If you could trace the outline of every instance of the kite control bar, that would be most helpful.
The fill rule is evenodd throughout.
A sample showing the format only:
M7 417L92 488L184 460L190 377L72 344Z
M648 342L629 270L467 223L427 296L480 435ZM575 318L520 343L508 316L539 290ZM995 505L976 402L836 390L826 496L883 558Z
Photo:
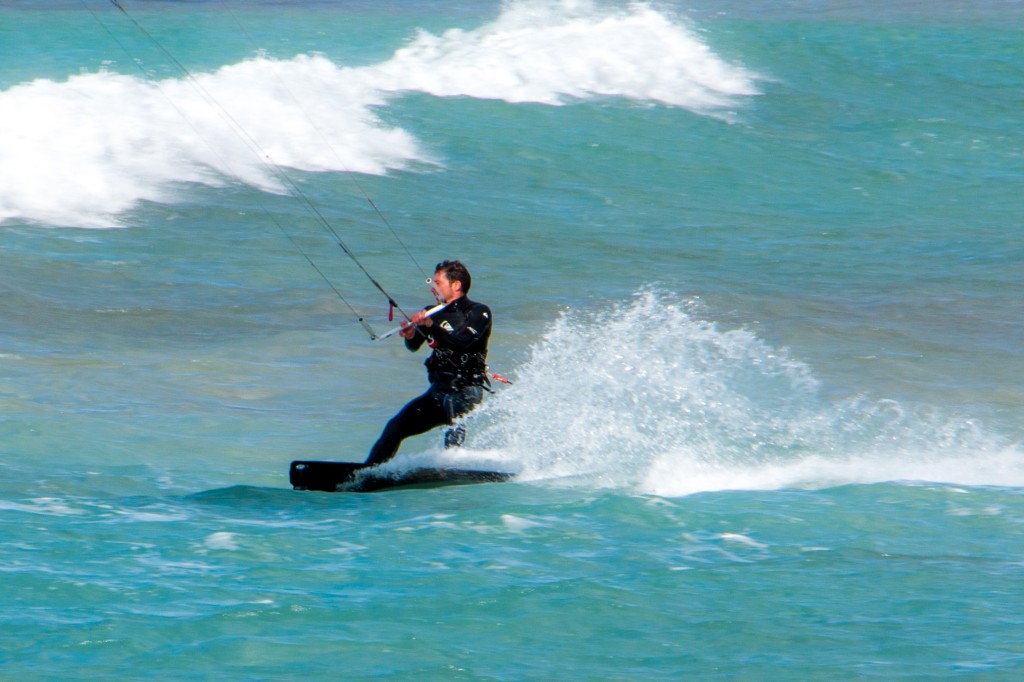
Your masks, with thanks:
M376 337L378 341L385 339L397 333L408 325L401 325ZM441 303L425 311L424 317L429 317L445 308L448 303Z

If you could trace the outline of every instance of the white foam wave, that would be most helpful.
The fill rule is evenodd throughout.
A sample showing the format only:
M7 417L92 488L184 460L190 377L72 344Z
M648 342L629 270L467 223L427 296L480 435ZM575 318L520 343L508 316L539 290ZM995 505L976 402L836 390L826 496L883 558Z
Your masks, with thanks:
M648 6L637 4L623 11L600 10L591 2L563 0L507 3L501 16L494 22L471 32L455 28L438 36L422 31L412 43L397 52L390 61L368 71L373 81L390 90L417 90L441 96L463 96L519 102L562 104L569 99L611 96L658 102L710 114L733 104L735 96L756 94L754 75L719 58L687 27Z
M19 85L0 94L0 220L18 218L50 224L100 227L118 223L115 216L142 201L171 201L175 187L187 182L219 185L229 178L273 192L285 190L274 165L311 171L338 170L380 173L426 157L409 133L382 125L369 108L382 101L379 91L365 89L340 76L342 71L325 59L301 57L285 62L258 58L189 79L156 82L108 72L75 76L62 83L45 80Z
M642 492L671 496L711 490L814 487L901 480L935 481L979 485L1024 485L1024 453L969 419L956 418L929 407L910 408L894 401L858 398L832 403L824 398L810 368L744 330L724 330L699 318L699 304L647 291L603 314L566 313L533 349L531 359L516 373L514 385L504 389L474 417L476 454L494 462L519 465L526 478L555 479L587 485L633 487Z
M299 56L289 60L255 58L193 77L158 81L108 72L75 75L62 82L41 79L0 91L0 221L24 220L48 224L93 227L118 225L118 216L143 201L172 202L184 183L219 184L238 181L273 193L287 190L275 168L380 173L435 161L409 132L384 124L374 111L402 91L552 104L597 96L613 96L668 104L718 116L736 97L755 93L753 76L715 56L691 29L643 4L624 10L607 10L579 1L509 2L495 21L471 31L453 29L438 35L422 32L384 63L358 68L341 67L321 56Z

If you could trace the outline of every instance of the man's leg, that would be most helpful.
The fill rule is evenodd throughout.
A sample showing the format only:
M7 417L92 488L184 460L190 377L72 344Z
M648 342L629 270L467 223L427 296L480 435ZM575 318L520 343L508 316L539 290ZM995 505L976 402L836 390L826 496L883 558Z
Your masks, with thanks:
M444 411L451 426L445 433L445 448L461 447L464 443L466 435L466 426L461 417L469 412L482 401L483 393L482 388L477 386L467 386L460 391L446 394L443 399Z
M371 450L365 464L370 465L379 465L393 458L397 452L402 441L408 437L424 433L435 427L450 422L443 408L433 396L431 390L411 401L394 417L386 425L380 437Z

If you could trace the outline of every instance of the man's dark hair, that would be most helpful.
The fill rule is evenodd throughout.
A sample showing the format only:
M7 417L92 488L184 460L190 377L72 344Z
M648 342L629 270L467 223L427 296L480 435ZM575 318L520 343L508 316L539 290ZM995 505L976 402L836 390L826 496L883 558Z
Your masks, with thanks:
M457 281L461 283L461 290L463 295L468 294L471 286L471 276L464 264L457 260L446 260L436 264L435 273L440 272L444 273L449 282L453 282Z

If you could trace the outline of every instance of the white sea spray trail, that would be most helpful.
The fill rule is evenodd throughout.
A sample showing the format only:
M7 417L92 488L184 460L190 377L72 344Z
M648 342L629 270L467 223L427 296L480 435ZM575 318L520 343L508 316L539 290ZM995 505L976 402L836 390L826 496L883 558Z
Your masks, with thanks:
M452 29L437 35L422 31L384 63L357 68L340 66L319 55L300 55L285 61L259 56L211 72L160 81L106 71L74 75L61 82L42 78L0 91L0 221L21 220L45 224L91 227L118 226L121 214L143 201L172 202L187 182L212 186L238 181L271 192L285 192L274 168L380 174L421 164L439 164L439 160L407 131L384 123L375 111L403 91L554 105L595 97L619 97L685 108L705 115L726 116L738 97L756 94L755 76L713 54L690 28L642 3L625 10L604 10L586 2L509 2L496 20L473 30Z
M679 300L665 293L645 291L603 313L569 312L562 316L533 348L531 358L514 375L515 385L502 389L475 418L479 423L472 445L493 464L521 467L526 478L581 480L583 485L630 486L651 494L678 495L711 490L813 487L900 480L942 481L971 485L1024 485L1024 452L969 417L948 414L927 405L908 406L883 397L857 396L828 401L809 367L743 329L724 330L702 318L702 306L695 300Z

